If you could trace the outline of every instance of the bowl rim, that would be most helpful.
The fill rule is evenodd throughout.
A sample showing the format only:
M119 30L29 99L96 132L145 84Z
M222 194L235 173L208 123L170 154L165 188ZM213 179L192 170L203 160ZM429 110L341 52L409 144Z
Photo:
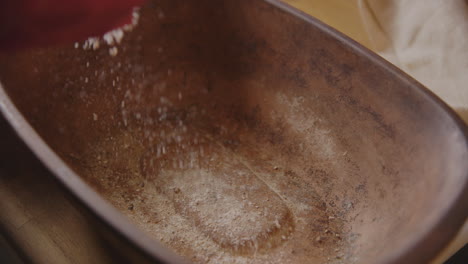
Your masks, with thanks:
M48 169L66 190L89 212L99 221L109 227L121 238L130 242L129 244L149 258L166 263L189 263L142 231L113 206L87 184L53 151L28 122L11 100L0 81L0 111L16 133L34 154ZM457 233L466 220L468 213L468 170L463 181L456 193L451 198L451 206L442 213L437 221L420 232L412 239L389 251L379 263L386 264L411 263L426 263L435 258ZM375 53L348 37L313 17L279 0L261 0L306 22L337 41L341 42L358 54L384 69L403 83L407 83L409 87L426 101L431 103L447 115L461 133L468 152L468 127L456 113L444 102L438 96L398 68Z

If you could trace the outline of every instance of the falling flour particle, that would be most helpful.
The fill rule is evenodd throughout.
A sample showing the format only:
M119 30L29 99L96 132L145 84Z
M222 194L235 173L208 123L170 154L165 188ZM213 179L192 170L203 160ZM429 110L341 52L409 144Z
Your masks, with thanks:
M118 50L117 47L113 47L109 49L109 54L114 57L118 54Z
M93 113L93 120L96 121L98 120L98 115L95 113Z
M108 33L106 33L103 37L104 41L109 45L113 45L114 44L114 40L112 35Z
M94 39L96 40L92 43L92 48L93 50L97 50L99 48L100 44L99 40L98 39Z
M116 56L118 53L118 49L114 46L120 44L124 36L125 32L129 32L133 30L134 27L138 24L139 18L139 12L138 8L135 8L132 14L132 20L131 24L127 24L120 28L114 29L106 33L101 37L91 37L84 41L82 48L85 50L97 50L100 46L102 40L106 44L111 47L109 50L109 54L112 56ZM79 43L77 42L74 46L75 48L79 48Z
M119 44L123 38L124 34L124 31L121 29L120 28L110 31L103 36L104 41L109 45L113 45L114 43Z

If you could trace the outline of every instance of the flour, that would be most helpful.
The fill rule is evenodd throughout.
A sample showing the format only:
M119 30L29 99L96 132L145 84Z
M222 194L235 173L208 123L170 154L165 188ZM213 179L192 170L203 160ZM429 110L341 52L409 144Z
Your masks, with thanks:
M110 31L106 33L101 37L89 37L82 45L83 50L98 50L102 45L100 44L106 44L109 48L109 53L111 56L115 56L118 54L118 50L117 45L119 45L123 39L126 32L130 32L138 25L139 19L139 9L135 7L132 13L132 18L131 23ZM74 48L79 48L80 44L78 42L74 44Z

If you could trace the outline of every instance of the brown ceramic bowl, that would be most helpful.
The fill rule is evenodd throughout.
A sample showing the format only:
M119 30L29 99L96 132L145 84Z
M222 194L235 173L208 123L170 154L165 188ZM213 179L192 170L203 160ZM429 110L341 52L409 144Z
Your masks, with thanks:
M254 259L259 263L282 263L286 260L296 263L427 263L452 239L468 215L468 151L467 128L451 109L421 85L370 51L312 18L277 1L215 0L152 1L141 10L141 24L131 33L126 35L117 56L110 56L106 45L95 51L70 46L0 55L0 109L20 136L90 214L128 258L169 263L180 263L179 255L196 262L210 262L200 250L217 249L211 254L221 260ZM219 197L245 197L265 212L265 218L255 218L256 227L234 228L247 221L243 216L221 224L214 220L232 206L203 199L198 202L211 210L187 207L202 190ZM194 145L202 144L205 152L198 161L217 172L202 181L189 175L194 169L186 165L188 149L193 152ZM228 184L228 189L218 190L213 181ZM253 239L237 242L247 231ZM274 226L269 218L273 213L279 215ZM198 241L204 241L206 248L198 246Z

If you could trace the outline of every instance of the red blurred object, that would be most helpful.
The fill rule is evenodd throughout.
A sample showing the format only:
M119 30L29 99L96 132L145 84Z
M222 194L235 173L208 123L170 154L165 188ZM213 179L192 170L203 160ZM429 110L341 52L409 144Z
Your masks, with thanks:
M91 36L99 36L110 30L131 22L131 16L133 7L141 5L145 0L0 0L0 50L11 50L30 47L39 47L70 42L83 40Z

